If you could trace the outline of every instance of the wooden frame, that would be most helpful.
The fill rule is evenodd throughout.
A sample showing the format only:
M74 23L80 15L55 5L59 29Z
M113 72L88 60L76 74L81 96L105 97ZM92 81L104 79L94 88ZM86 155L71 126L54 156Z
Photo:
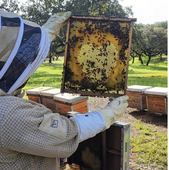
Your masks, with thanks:
M63 76L61 88L61 93L67 92L68 93L78 93L82 95L89 96L117 97L126 94L128 69L130 52L132 35L133 23L137 20L134 18L122 18L94 17L76 16L72 16L68 22L67 32L65 53L64 64ZM116 29L112 29L112 26L108 26L108 22L109 23L116 26ZM102 58L100 64L99 61L98 56L104 54ZM87 59L89 55L86 54L90 54L91 61ZM101 26L104 31L99 33ZM87 48L92 49L91 52L87 51ZM94 34L99 35L94 38ZM92 55L93 51L97 55ZM75 36L75 41L72 40ZM84 82L87 82L85 87ZM86 27L85 22L88 23ZM94 30L93 24L96 28ZM108 57L106 60L104 56ZM123 41L125 36L126 40ZM85 27L79 27L83 25ZM100 36L101 38L95 38ZM71 76L67 75L71 73ZM114 81L110 80L114 78ZM76 23L80 25L73 24ZM76 33L71 33L74 31ZM103 50L107 52L102 52ZM99 55L99 50L101 51ZM120 28L119 31L117 28ZM78 80L75 78L78 77ZM87 83L90 82L90 85ZM89 23L91 23L89 27ZM102 22L104 26L101 25L102 24ZM92 33L91 27L93 31ZM107 32L105 28L107 28ZM81 44L79 47L79 43ZM75 49L75 53L73 52ZM105 64L105 60L107 61ZM118 78L122 80L118 80ZM96 39L98 42L97 44ZM114 53L114 60L113 58ZM120 63L122 66L121 68ZM89 68L86 67L89 66Z

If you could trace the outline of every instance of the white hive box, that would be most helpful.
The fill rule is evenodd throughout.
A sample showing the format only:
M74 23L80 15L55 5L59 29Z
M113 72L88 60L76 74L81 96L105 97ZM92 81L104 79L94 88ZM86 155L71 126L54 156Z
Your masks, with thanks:
M52 110L52 112L57 113L58 111L55 103L54 96L54 95L59 94L60 94L60 89L58 88L52 88L54 89L49 89L41 92L40 95L43 106L44 105L48 108Z
M129 101L128 99L129 106L127 107L136 108L139 110L143 110L147 109L146 102L146 97L144 93L145 90L150 89L153 87L151 86L147 86L135 85L131 85L133 86L128 86L126 91L126 95L130 96L129 97Z
M168 92L168 88L160 87L156 87L149 89L144 92L145 96L146 94L146 98L147 108L148 112L153 113L167 114L167 106Z
M54 98L56 106L58 110L58 113L65 116L67 115L67 112L74 111L82 113L86 113L88 112L87 101L88 97L84 96L80 96L80 94L61 93L61 94L54 95Z
M43 103L41 101L40 94L42 91L54 88L55 87L40 87L32 89L26 91L26 93L29 99L30 100L34 101L38 103Z

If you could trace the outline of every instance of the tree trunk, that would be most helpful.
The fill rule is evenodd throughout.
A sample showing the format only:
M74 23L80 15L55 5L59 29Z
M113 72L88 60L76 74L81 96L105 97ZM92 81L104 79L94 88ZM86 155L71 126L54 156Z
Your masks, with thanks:
M160 61L162 61L162 54L160 54Z
M151 56L148 56L149 58L146 65L148 66L149 63L151 59Z
M136 57L131 57L133 58L132 63L133 65L134 63L134 58Z
M139 60L143 66L143 61L141 57L141 55L139 55Z
M49 59L49 63L52 63L52 56L50 54Z

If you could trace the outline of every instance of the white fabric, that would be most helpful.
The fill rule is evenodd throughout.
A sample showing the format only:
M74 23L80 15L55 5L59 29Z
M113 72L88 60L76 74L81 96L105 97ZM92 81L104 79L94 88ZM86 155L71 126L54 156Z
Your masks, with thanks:
M67 135L67 130L64 128L62 128L67 126L67 121L66 123L65 119L61 119L64 117L62 117L58 114L54 113L51 113L49 114L44 115L44 118L41 124L38 129L46 133L62 139L65 139Z
M125 111L128 105L127 99L128 101L129 97L126 95L124 96L122 96L115 99L108 104L104 109L98 110L98 111L102 116L106 124L106 128L108 128L116 121L124 114L125 114Z
M83 114L69 118L73 120L78 124L79 136L79 141L81 142L89 138L91 138L95 136L97 134L106 129L106 125L104 120L100 113L98 112L88 112L90 113Z
M3 68L1 69L0 74L0 80L3 77L13 60L20 46L21 41L23 36L24 26L23 19L15 14L10 13L0 10L1 15L5 17L7 17L9 14L9 17L18 17L20 20L20 27L15 27L17 28L5 26L4 25L1 31L0 38L0 60L5 62L5 64Z
M61 13L57 13L51 16L48 20L42 27L48 35L51 41L59 34L60 30L63 26L68 18L71 16L71 12L59 12Z

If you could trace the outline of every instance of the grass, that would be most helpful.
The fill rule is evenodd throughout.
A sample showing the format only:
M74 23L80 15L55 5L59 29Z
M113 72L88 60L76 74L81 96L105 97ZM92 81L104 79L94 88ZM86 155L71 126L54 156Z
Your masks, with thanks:
M158 132L154 129L142 124L141 121L133 125L137 130L138 134L139 133L141 134L139 136L135 136L131 138L131 145L130 143L131 151L132 153L136 153L135 160L138 163L142 163L146 165L146 166L157 167L164 170L164 169L167 170L167 133L165 134Z
M147 58L143 57L144 65L142 65L138 59L137 57L133 65L131 60L129 63L128 80L128 86L133 85L145 85L161 87L167 87L167 71L168 67L167 62L167 56L163 56L163 60L161 61L160 62L158 57L153 57L149 65L147 67L146 64L146 59Z
M167 87L167 56L163 56L164 60L160 62L158 61L158 57L154 57L148 66L144 65L141 65L137 57L135 60L135 62L133 65L131 60L129 63L128 82L127 84L128 86L133 85L147 85L155 87L155 86L160 87ZM60 57L58 61L53 61L51 65L46 60L37 70L31 77L28 81L24 89L26 90L37 87L44 86L51 86L59 88L61 87L62 78L63 66L63 57ZM146 58L143 58L144 62L145 63Z

